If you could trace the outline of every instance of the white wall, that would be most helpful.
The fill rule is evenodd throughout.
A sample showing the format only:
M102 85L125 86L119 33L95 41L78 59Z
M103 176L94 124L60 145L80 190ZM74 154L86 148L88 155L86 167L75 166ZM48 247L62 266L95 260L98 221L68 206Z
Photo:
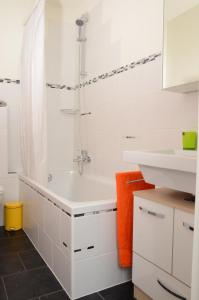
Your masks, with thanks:
M23 24L25 20L30 13L34 4L35 0L0 0L0 34L1 38L0 55L0 78L20 79L20 56L22 43L23 29ZM20 91L20 85L3 83L0 83L0 100L6 101L8 105L8 168L10 172L17 172L20 168L19 147L18 124L19 117L18 112L21 94ZM18 190L17 177L13 175L0 177L0 185L4 186L6 200L18 199ZM2 220L0 220L1 225Z
M1 38L0 57L0 72L1 76L15 78L19 78L20 72L20 57L23 34L23 24L27 17L30 13L35 2L35 0L0 0L0 34Z
M161 91L162 62L160 57L156 61L143 65L114 77L102 81L81 90L81 99L85 111L91 111L92 115L82 119L84 147L88 150L93 162L87 166L87 173L113 178L116 171L132 169L131 165L122 162L122 151L134 149L168 149L181 147L181 134L183 130L195 130L197 126L197 98L195 94L185 95ZM162 50L163 31L162 27L163 13L163 1L157 0L150 1L146 0L137 1L127 0L123 1L117 0L95 0L96 5L89 10L89 5L83 9L82 13L89 11L90 18L87 28L87 53L86 70L89 74L88 79L138 59ZM128 135L137 137L133 140L123 138Z
M64 97L64 92L56 91L49 91L49 103L51 112L49 132L50 141L49 145L50 152L49 161L53 170L72 169L72 147L74 142L74 155L78 153L79 146L81 138L83 148L88 150L93 162L86 167L86 173L113 178L116 171L127 170L136 167L122 162L122 151L133 149L165 149L181 147L181 133L185 130L197 130L197 99L195 94L185 95L161 91L162 85L162 66L161 57L153 62L143 65L114 77L99 82L81 90L81 104L82 112L92 112L92 116L81 117L81 134L79 134L77 118L74 118L74 125L71 116L64 117L60 114L58 106L55 102L61 97ZM78 44L76 40L77 34L76 19L86 12L89 12L89 22L87 26L86 61L87 80L121 66L154 53L162 51L163 31L163 0L143 0L139 1L131 0L122 1L118 0L53 0L54 5L59 6L62 25L60 41L56 44L55 39L56 34L50 34L51 44L48 48L52 77L58 83L72 82L70 76L77 67L74 61L77 57ZM60 45L61 49L55 49L53 54L52 49L55 44ZM49 18L58 20L52 10ZM124 139L128 135L137 137L134 139ZM68 67L60 68L60 61L61 57L61 64ZM66 64L68 57L72 62ZM66 101L69 94L65 91ZM75 128L75 135L73 140L72 136ZM57 54L60 58L55 58Z

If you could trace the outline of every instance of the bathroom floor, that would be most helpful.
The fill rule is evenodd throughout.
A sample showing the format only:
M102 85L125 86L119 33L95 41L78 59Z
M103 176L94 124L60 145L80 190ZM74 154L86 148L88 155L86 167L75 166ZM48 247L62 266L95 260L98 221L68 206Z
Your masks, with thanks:
M6 232L3 227L0 227L0 300L69 300L69 299L56 279L36 250L26 235L22 230L17 232ZM94 294L86 297L81 298L81 300L133 300L133 288L131 282L129 282Z

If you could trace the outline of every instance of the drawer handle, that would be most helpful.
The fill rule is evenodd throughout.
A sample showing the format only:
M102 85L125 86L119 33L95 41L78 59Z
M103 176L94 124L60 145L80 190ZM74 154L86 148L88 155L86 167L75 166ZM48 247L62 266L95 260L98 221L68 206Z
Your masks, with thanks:
M185 222L183 222L183 226L187 229L191 231L194 231L194 227Z
M140 206L139 209L145 213L147 213L148 214L162 219L165 218L165 215L151 211L144 208Z
M171 290L167 287L159 280L157 280L158 284L166 291L170 294L177 298L177 299L186 300L188 300L186 298L180 295L179 295Z

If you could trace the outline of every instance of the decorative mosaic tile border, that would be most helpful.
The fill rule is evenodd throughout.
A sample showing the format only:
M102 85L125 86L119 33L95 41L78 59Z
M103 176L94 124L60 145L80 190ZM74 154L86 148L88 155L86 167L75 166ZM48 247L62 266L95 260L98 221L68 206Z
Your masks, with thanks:
M62 89L71 90L76 90L77 88L77 86L73 87L69 87L71 86L57 84L47 83L46 86L53 89L57 89L64 90Z
M115 76L127 71L131 70L138 66L146 64L156 60L157 58L161 56L160 52L151 55L147 57L141 59L137 61L131 62L131 63L118 68L106 73L104 73L89 80L81 83L72 87L70 86L58 84L48 83L45 85L49 88L54 89L64 90L65 89L69 91L75 91L77 90L96 83L100 81L100 80L104 80L113 76ZM20 80L15 80L4 78L5 79L0 79L0 83L9 83L20 84Z
M101 80L103 80L120 74L127 71L134 69L135 67L149 63L155 60L162 55L160 54L162 53L157 53L144 58L143 58L139 60L123 66L113 70L107 73L102 74L96 77L84 82L77 86L76 85L76 89L83 88L92 84L94 84Z
M0 79L0 83L7 83L20 84L20 80L16 79L18 80L7 79L9 78L2 78L4 79Z

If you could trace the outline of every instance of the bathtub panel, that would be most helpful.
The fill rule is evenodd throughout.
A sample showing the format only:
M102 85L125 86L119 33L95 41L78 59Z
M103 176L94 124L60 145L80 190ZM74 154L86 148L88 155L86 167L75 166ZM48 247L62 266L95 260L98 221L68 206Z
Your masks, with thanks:
M94 246L94 248L90 249L85 248L81 249L81 251L74 253L74 260L83 260L98 256L99 256L99 247Z
M116 214L113 210L116 202L109 200L96 203L91 201L84 204L79 204L62 199L57 196L52 194L32 181L22 177L32 188L21 182L20 185L20 192L21 198L24 203L24 227L26 232L37 248L40 254L59 280L62 286L73 300L126 281L130 278L128 270L122 270L118 267L118 263L116 231ZM74 217L78 209L86 216ZM81 249L80 253L73 251ZM66 212L72 213L70 217ZM89 249L87 247L95 247ZM48 199L51 199L51 203Z
M63 243L65 243L70 250L71 248L71 217L66 214L67 213L61 212L61 220L60 225L61 241L61 248L65 247L64 246Z
M58 208L52 203L48 201L46 201L45 210L44 229L44 230L47 234L54 242L56 245L60 245L61 241L61 234L60 230L61 224L60 226L61 218L61 210Z
M35 201L34 206L35 211L34 212L34 217L38 224L43 230L44 226L44 223L45 209L47 201L44 197L37 193L36 193L34 201Z
M116 212L114 211L112 212L108 212L101 214L100 215L100 254L108 253L111 252L116 251L117 247L116 225Z
M122 282L132 281L132 268L125 268L121 269L122 273Z
M28 194L27 187L21 180L19 183L20 197L20 201L24 202L23 203L23 226L25 231L28 223L29 218L28 209L28 203L27 198Z
M122 272L118 265L117 252L111 253L101 256L95 257L95 258L78 261L74 262L73 279L73 294L74 300L81 297L107 288L118 284L122 282Z
M67 291L68 295L71 295L71 267L70 258L61 251L55 245L53 248L53 264L52 269L54 273L55 273L57 278L61 284Z
M26 232L28 236L32 242L35 246L36 247L38 247L38 225L33 218L30 218L30 221L26 229Z
M49 266L51 269L52 267L52 247L53 245L51 239L47 236L46 232L45 234L39 227L39 233L38 238L39 236L38 243L38 249L41 255L45 261Z
M23 183L22 185L22 187L23 185L21 198L23 202L23 220L24 222L23 226L24 230L30 239L37 248L38 244L38 226L37 222L34 218L33 200L35 197L35 192L28 186Z
M28 187L30 195L31 195L30 199L31 215L34 216L35 221L37 218L37 210L36 203L38 195L38 193L30 188L31 187Z
M86 248L90 246L95 246L96 248L99 247L100 226L100 216L98 215L90 215L88 216L78 217L73 219L73 239L74 243L73 244L73 248L74 250L79 249Z

